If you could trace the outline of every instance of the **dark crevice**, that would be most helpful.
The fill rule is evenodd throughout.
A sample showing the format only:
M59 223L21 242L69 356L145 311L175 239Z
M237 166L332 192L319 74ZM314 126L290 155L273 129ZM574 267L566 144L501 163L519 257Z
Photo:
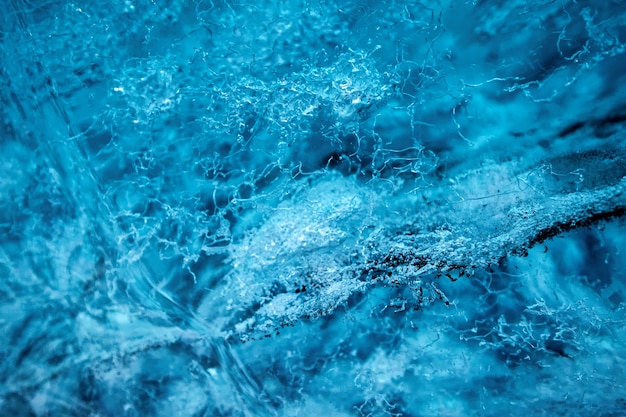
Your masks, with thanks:
M547 240L578 228L587 227L606 221L610 221L616 219L624 217L626 213L626 206L622 206L620 205L610 210L591 214L585 218L569 222L557 222L550 226L539 230L537 232L528 242L528 248L531 248L546 241ZM523 249L518 249L517 254L518 252Z

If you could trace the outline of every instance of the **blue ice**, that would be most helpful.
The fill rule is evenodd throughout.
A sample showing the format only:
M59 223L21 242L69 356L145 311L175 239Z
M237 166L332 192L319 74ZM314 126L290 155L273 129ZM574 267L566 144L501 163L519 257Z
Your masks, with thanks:
M626 416L626 149L623 142L626 119L626 10L621 1L316 1L125 0L79 2L14 0L0 4L0 238L0 416L531 416Z

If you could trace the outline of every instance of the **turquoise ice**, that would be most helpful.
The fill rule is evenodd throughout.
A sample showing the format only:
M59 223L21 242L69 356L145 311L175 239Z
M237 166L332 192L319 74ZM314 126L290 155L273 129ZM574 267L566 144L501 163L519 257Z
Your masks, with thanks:
M1 136L0 153L0 416L369 416L626 415L626 301L624 217L626 212L625 81L626 8L618 1L393 1L365 2L256 1L251 3L198 0L79 2L13 0L0 5Z

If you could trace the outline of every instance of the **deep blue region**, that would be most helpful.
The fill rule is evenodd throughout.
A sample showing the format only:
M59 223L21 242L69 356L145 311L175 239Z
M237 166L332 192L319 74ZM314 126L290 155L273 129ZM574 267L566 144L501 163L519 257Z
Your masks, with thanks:
M624 129L626 122L626 8L621 0L399 1L266 1L244 2L163 0L61 1L10 0L0 3L0 333L0 416L626 416L626 153Z

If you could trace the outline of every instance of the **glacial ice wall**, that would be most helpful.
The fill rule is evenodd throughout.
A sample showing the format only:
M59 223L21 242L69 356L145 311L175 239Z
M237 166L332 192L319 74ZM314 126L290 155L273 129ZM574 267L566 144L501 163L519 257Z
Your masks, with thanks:
M0 416L257 416L626 415L626 285L625 276L626 150L623 143L626 118L626 8L621 1L381 1L375 2L119 0L99 3L13 0L0 5L2 135L0 139L0 329Z

